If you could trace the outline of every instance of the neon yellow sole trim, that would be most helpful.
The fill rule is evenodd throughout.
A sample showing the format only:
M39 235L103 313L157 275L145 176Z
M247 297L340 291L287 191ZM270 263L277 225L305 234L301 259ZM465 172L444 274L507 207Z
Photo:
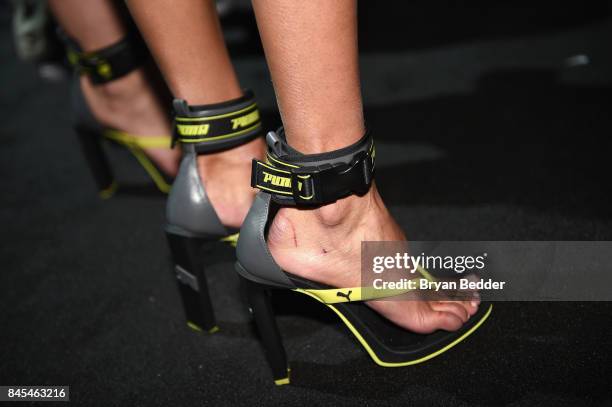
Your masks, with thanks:
M291 369L289 368L287 368L287 377L280 379L274 380L275 385L280 386L290 384L290 375Z
M108 199L114 195L118 188L118 183L115 181L113 181L110 186L104 189L99 191L99 195L101 199Z
M324 304L328 307L331 308L354 335L376 364L383 367L402 367L422 363L435 357L447 351L461 342L478 329L489 317L492 311L493 306L492 303L483 317L471 328L461 336L441 349L421 358L405 362L399 362L395 363L381 361L376 354L359 332L341 312L335 307L329 304ZM321 302L316 296L306 291L293 290L309 296L320 302Z
M218 332L220 330L219 326L215 326L209 330L208 333L212 334Z
M187 326L192 329L196 331L201 332L203 331L201 327L191 321L187 321Z

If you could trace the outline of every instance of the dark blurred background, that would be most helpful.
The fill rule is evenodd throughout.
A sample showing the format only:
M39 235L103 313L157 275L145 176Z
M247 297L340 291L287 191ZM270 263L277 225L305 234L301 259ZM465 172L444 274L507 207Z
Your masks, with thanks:
M0 3L0 173L4 182L0 210L0 385L70 385L72 401L80 405L292 405L296 404L335 405L612 405L612 306L608 303L500 303L480 332L450 352L423 365L399 369L377 368L333 316L286 293L274 297L292 366L292 385L274 389L259 345L240 300L229 250L207 254L219 258L209 275L221 329L216 335L197 335L185 328L162 230L164 199L149 188L121 190L111 201L99 201L71 130L68 75L60 49L34 62L19 61L13 42L9 2ZM612 124L612 7L609 1L593 2L473 1L466 4L438 0L402 2L360 2L361 75L367 122L377 140L377 179L383 196L412 240L612 240L610 164ZM264 110L266 127L273 129L280 123L253 16L243 0L221 4L226 37L243 85L254 89ZM113 154L127 185L147 180L127 155Z

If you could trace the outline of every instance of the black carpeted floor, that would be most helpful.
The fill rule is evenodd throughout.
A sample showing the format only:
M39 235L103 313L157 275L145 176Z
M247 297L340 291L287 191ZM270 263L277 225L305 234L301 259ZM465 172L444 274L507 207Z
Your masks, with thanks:
M498 303L491 318L474 337L444 355L420 366L386 370L375 366L327 309L287 293L274 298L292 367L292 386L273 387L261 349L240 300L229 249L204 254L218 261L209 274L221 331L213 335L197 334L185 327L162 230L164 199L147 188L135 188L142 175L126 155L113 154L122 174L132 174L114 199L99 201L71 130L67 83L49 84L38 79L34 67L14 60L5 16L1 35L0 170L3 182L0 212L0 385L70 385L73 405L356 405L546 405L557 406L612 404L612 306L608 303ZM612 240L612 205L609 176L612 123L612 58L605 35L612 31L612 20L598 8L547 12L543 7L531 9L527 24L520 8L507 7L492 16L502 22L498 27L491 21L477 29L480 19L464 12L469 27L447 35L412 17L413 24L421 24L423 41L416 41L417 27L410 28L410 43L397 41L398 26L384 24L384 12L372 10L371 18L363 14L364 72L392 72L384 78L363 76L368 125L374 130L380 147L377 179L385 199L411 239L546 240ZM242 50L258 48L237 45L232 49L247 86L262 62L261 56ZM563 62L578 50L590 56L590 64L579 67ZM405 13L424 11L431 22L441 10L415 7ZM375 39L391 35L396 41L377 49ZM277 120L269 108L266 121L271 128ZM461 62L446 71L439 66L449 61ZM441 81L455 90L440 93Z

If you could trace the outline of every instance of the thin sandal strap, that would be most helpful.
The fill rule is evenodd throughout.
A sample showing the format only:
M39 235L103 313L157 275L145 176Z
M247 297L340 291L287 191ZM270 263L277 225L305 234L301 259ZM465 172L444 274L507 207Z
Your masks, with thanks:
M171 141L171 137L167 136L153 136L149 137L141 136L135 136L118 130L108 129L102 134L107 138L120 144L126 147L148 174L159 190L164 193L168 193L171 187L160 170L147 155L143 150L145 148L170 148Z
M413 288L389 289L378 289L371 286L363 287L319 288L316 289L310 288L295 288L294 290L308 295L325 304L333 304L349 302L365 301L382 299L402 295L414 290ZM423 280L431 282L436 280L429 272L419 265L417 271L421 276L410 281L418 281Z
M172 139L170 136L151 136L133 135L119 130L109 129L106 130L104 136L122 144L127 144L144 149L145 148L160 148L171 149Z

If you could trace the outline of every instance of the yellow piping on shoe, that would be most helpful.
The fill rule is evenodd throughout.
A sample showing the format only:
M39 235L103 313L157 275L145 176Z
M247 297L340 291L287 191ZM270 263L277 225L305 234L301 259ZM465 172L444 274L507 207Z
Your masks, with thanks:
M131 145L143 148L160 148L171 149L171 142L172 140L170 136L135 136L118 130L110 129L105 130L105 137L125 145Z
M194 139L179 138L182 143L196 143L204 141L211 141L224 139L241 135L245 134L261 126L261 123L257 123L257 124L242 130L222 135L217 136Z
M380 359L359 332L341 312L335 307L329 304L324 304L334 311L353 334L364 348L377 365L384 367L399 367L413 365L421 363L440 355L458 344L464 340L474 332L485 322L492 312L493 305L491 304L488 310L478 322L461 336L443 348L421 358L405 362L385 362ZM296 289L295 291L305 294L321 302L315 295L300 289Z
M145 148L170 148L170 142L171 138L166 136L138 137L116 130L106 130L104 136L126 147L138 161L148 174L158 189L163 193L169 193L171 185L167 183L161 173L142 149Z
M325 289L295 289L294 291L306 292L310 295L316 297L317 300L325 304L330 304L381 299L401 295L413 290L410 289L377 289L369 287L349 287ZM438 281L427 270L420 266L416 269L423 277L413 280L419 280L424 279L430 282Z
M305 292L312 296L316 297L317 300L325 304L329 304L364 301L387 298L404 294L413 290L408 288L404 289L377 289L369 286L367 287L349 287L325 289L294 289L294 291Z
M429 273L426 269L419 265L417 267L417 271L427 280L430 282L436 282L437 280L436 278Z

